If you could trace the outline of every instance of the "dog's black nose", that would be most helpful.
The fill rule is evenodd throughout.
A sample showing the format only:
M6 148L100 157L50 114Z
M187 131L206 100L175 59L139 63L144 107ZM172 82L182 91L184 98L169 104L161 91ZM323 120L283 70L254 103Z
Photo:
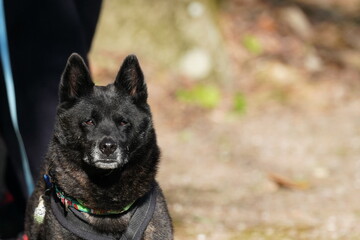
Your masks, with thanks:
M100 151L108 156L113 153L114 153L117 148L117 144L110 138L104 138L100 143L99 147Z

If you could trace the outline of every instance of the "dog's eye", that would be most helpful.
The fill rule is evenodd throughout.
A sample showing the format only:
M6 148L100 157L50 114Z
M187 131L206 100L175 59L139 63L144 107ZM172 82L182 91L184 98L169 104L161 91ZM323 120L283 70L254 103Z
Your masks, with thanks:
M120 126L124 126L128 124L128 122L124 121L120 121L119 124Z
M89 126L94 126L95 124L96 123L92 120L90 119L84 122L84 123Z

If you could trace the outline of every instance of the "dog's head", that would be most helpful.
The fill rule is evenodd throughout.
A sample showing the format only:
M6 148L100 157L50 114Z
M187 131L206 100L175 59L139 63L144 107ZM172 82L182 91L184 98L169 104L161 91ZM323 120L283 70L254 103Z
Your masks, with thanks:
M73 161L100 169L119 169L133 159L145 154L146 146L151 142L155 142L155 133L152 126L150 109L147 103L147 90L142 71L136 57L132 55L125 58L114 83L107 86L95 86L91 79L89 71L81 57L77 54L71 54L62 76L59 92L60 103L58 108L57 121L55 128L54 141L65 151L71 151L71 156L77 156Z

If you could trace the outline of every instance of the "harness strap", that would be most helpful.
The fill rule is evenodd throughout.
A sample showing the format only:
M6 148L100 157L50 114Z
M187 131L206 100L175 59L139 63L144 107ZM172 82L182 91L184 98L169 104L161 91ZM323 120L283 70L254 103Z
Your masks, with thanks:
M33 181L26 153L24 144L20 132L17 117L16 101L14 84L13 79L10 60L8 47L6 26L4 6L3 0L0 0L0 50L2 66L4 74L5 85L6 89L10 115L13 127L15 132L19 147L25 179L26 184L27 188L27 195L30 196L33 191L34 187Z
M97 232L87 222L83 215L74 208L69 206L70 211L64 212L64 208L58 198L51 193L51 208L53 213L60 224L66 229L81 238L89 240L113 240L118 239L112 234L109 235ZM119 240L141 240L144 233L152 217L155 210L156 202L157 190L156 186L142 198L141 198L134 204L136 208L134 213L131 218L129 224L127 228Z
M141 206L137 208L131 219L128 227L123 235L120 239L121 240L140 240L142 237L152 217L155 210L157 193L156 192L156 187L153 187L153 189L150 194L142 204L141 202Z
M64 213L64 209L59 205L53 196L51 198L51 208L53 212L53 213L60 224L66 229L79 237L84 239L105 240L114 240L114 238L104 236L99 233L94 234L94 232L86 222L78 219L77 217L73 215L73 213L69 211Z

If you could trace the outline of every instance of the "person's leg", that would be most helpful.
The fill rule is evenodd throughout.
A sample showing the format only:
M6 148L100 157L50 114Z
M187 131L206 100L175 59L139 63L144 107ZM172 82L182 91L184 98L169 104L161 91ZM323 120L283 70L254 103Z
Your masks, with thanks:
M83 56L87 62L87 56L91 43L100 9L101 1L97 0L89 1L85 4L79 5L77 1L71 0L58 0L54 1L40 0L28 5L28 11L21 17L27 21L12 20L17 24L22 24L25 26L12 26L13 30L10 35L10 47L17 94L19 118L19 123L23 136L33 175L37 177L40 164L44 157L53 127L56 107L58 98L57 94L60 78L67 59L72 52L76 52ZM20 34L16 29L26 29L24 34ZM11 0L17 2L22 0ZM19 17L17 13L15 17Z
M0 186L1 190L0 199L0 239L16 236L17 233L22 230L23 226L22 226L24 215L27 191L20 157L18 145L15 133L11 122L6 95L5 85L2 72L2 68L0 66L0 138L5 141L0 142Z
M89 7L85 3L79 12L79 6L75 4L75 0L56 0L52 1L42 0L33 1L21 0L5 0L5 6L10 54L15 86L20 130L23 138L33 176L37 178L39 167L44 157L52 132L58 98L58 86L63 69L70 54L76 52L86 59L89 50L99 11L100 5L98 0L88 1ZM4 139L7 149L8 156L6 184L11 187L16 199L20 204L21 212L25 208L26 190L18 146L10 118L2 75L0 81L0 133ZM83 17L87 9L94 13L93 20L85 23ZM98 8L96 12L92 7L96 5ZM84 27L86 23L92 25ZM93 6L91 2L97 3Z
M96 27L100 13L101 6L102 4L102 0L75 0L75 3L78 13L83 30L84 28L84 33L86 46L86 50L87 54L90 51L93 38L95 33Z

